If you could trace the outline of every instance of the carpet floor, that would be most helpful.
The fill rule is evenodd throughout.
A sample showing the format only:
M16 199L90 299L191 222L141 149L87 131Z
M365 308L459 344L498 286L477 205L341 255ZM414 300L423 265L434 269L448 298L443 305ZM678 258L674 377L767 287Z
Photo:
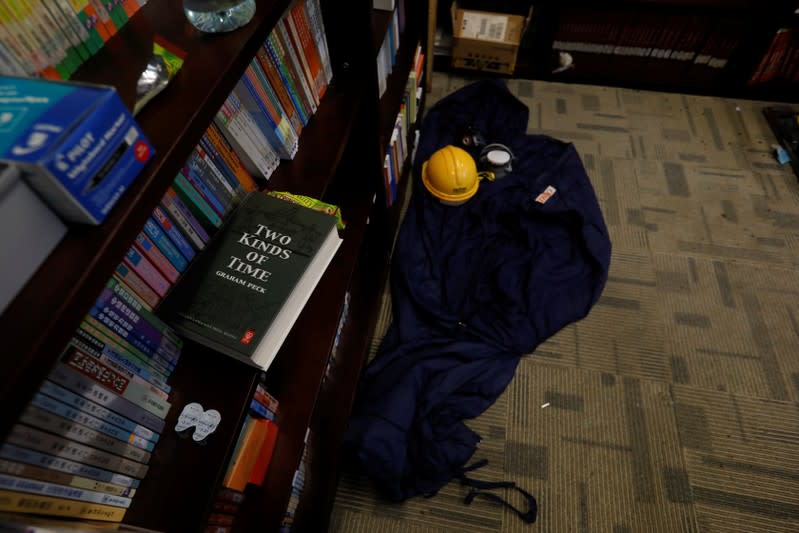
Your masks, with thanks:
M366 479L346 470L341 476L329 531L344 533L523 532L799 532L799 182L788 166L779 166L771 155L774 138L761 113L764 103L600 87L510 79L508 88L530 108L529 133L543 133L575 144L596 190L613 242L610 276L603 296L587 318L566 328L523 359L512 382L495 404L470 424L484 439L474 458L489 458L479 477L513 480L537 497L540 515L534 525L525 525L512 513L485 500L463 505L466 490L454 481L432 498L415 498L397 505L379 499ZM427 106L473 80L436 73ZM390 299L386 291L374 350L391 320Z

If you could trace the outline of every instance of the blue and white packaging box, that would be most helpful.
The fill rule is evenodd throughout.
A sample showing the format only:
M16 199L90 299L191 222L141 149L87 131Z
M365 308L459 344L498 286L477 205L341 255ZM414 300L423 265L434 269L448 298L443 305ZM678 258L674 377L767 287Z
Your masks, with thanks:
M65 220L99 225L155 152L113 87L0 76L0 158L23 169L30 186Z

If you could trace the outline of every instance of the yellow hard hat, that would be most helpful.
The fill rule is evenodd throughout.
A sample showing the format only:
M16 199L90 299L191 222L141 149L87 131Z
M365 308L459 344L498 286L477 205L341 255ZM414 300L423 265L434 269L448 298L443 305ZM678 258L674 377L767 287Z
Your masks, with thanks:
M455 146L449 145L435 151L423 165L422 170L422 180L425 186L431 194L443 202L456 204L464 202L473 196L477 191L479 184L478 174L475 162L471 155L464 150Z

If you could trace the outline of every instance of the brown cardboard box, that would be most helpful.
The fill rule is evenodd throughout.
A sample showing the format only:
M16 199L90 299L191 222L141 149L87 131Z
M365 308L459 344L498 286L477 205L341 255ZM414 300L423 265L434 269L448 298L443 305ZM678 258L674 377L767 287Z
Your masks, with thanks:
M514 71L520 42L532 15L532 6L526 16L503 13L469 10L461 9L455 1L451 8L453 30L452 67L463 68L511 75Z

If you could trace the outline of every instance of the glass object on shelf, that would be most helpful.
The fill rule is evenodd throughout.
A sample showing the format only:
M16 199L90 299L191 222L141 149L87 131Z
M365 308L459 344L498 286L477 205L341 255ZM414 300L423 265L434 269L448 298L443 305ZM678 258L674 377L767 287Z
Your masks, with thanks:
M255 0L183 0L183 6L186 17L193 26L204 32L215 33L232 31L247 24L253 17L256 7Z

